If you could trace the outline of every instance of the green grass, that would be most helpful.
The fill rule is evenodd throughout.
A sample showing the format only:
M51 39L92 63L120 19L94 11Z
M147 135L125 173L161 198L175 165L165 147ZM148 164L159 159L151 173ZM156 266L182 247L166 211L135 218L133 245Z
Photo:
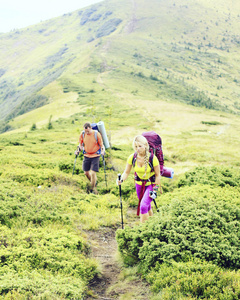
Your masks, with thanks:
M163 195L157 199L157 203L160 207L177 199L186 199L187 194L197 198L200 192L207 199L217 199L224 197L224 201L230 205L239 204L234 187L220 187L210 188L210 184L202 188L192 186L179 189L183 184L188 186L188 180L192 183L191 176L187 174L187 170L196 174L195 167L220 167L234 169L239 168L239 133L238 129L239 117L225 113L217 112L162 100L146 100L132 94L128 97L122 93L111 99L109 90L99 91L97 87L94 99L86 94L87 109L78 113L52 121L53 129L47 130L47 123L50 117L45 117L45 125L40 125L37 120L43 118L39 113L40 109L27 113L32 115L34 119L25 119L29 126L21 127L23 116L16 118L14 122L18 122L20 129L0 135L1 143L0 154L2 163L0 170L2 207L0 216L3 230L8 232L5 236L10 236L23 230L33 230L42 235L45 240L45 234L54 235L56 231L63 231L67 234L76 234L86 245L84 230L101 230L101 226L121 227L118 187L115 184L117 173L122 172L125 167L127 157L132 153L132 140L135 135L147 130L155 130L161 135L163 142L163 151L165 155L165 165L174 168L175 173L173 181L162 177ZM87 195L88 183L82 172L81 166L82 156L77 159L74 177L72 171L74 160L74 151L78 143L78 138L84 122L91 119L94 112L94 118L103 120L108 132L111 136L112 149L107 151L107 188L105 182L105 176L102 163L98 177L98 188L100 195ZM7 276L3 283L6 288L2 294L16 294L18 298L27 295L26 286L32 286L28 294L38 298L43 292L38 285L45 287L48 297L55 297L57 291L53 282L51 289L47 283L52 281L53 272L49 270L42 271L38 264L32 269L20 264L22 272L14 270L17 284L15 288L10 288ZM122 190L124 205L124 219L126 213L127 205L135 207L137 202L131 173L129 180L123 185ZM73 285L76 277L64 269L59 276L62 296L67 298L74 294L68 294L64 278L68 278ZM83 277L83 283L72 292L86 294L88 282ZM6 267L8 276L13 276L13 268L9 262ZM60 93L64 104L64 97L74 97L76 93ZM37 129L33 131L29 130L33 121L37 123ZM62 258L67 257L69 252L61 251ZM109 104L102 101L108 97L113 101ZM30 266L33 262L30 255L26 261ZM27 255L30 250L21 250L23 255ZM97 265L91 276L99 272ZM88 259L88 254L84 253L81 259ZM51 243L49 251L53 251L54 247ZM71 255L75 257L74 250L70 250ZM94 83L89 79L89 88ZM204 170L200 170L198 174L204 174ZM1 243L9 243L4 238ZM230 277L232 273L226 269ZM20 252L16 245L15 251ZM49 108L49 114L54 112ZM109 170L113 166L115 171ZM51 257L51 253L45 253ZM45 256L44 260L50 259ZM90 262L86 265L91 266Z
M162 178L163 195L157 198L158 207L165 207L179 201L188 204L199 200L200 194L206 202L216 203L225 202L227 206L239 206L239 187L235 186L233 178L226 180L218 173L218 180L213 180L212 171L227 168L232 171L239 169L240 154L239 129L239 84L237 77L239 70L237 7L232 8L229 15L227 4L223 1L208 2L204 0L197 4L185 4L179 1L165 3L153 0L147 7L145 1L139 1L136 7L122 0L117 2L111 1L98 4L96 13L113 12L105 20L116 17L123 20L116 30L106 37L87 42L90 36L96 37L97 30L104 22L103 18L80 25L82 13L77 12L38 24L27 29L0 36L1 41L0 52L9 51L1 56L1 63L6 70L0 79L1 85L5 79L8 86L3 87L1 97L8 91L15 90L25 96L38 94L48 97L48 104L12 119L8 124L13 130L0 135L0 161L1 201L0 214L2 238L0 242L3 254L1 280L3 284L0 294L3 299L75 298L86 295L89 280L99 272L98 263L89 259L89 250L84 230L100 230L105 226L116 228L121 226L118 188L115 183L117 174L124 171L127 157L132 153L132 141L134 136L153 129L162 136L165 165L174 169L174 179ZM192 278L197 275L203 287L209 270L213 270L214 284L204 285L209 297L216 292L225 296L218 288L223 282L226 290L230 289L236 274L225 266L214 266L202 260L202 265L197 269L195 262L181 262L175 265L159 265L156 270L142 274L150 283L156 296L161 295L171 298L194 297L197 288ZM99 195L88 195L89 184L82 172L82 155L77 159L75 173L72 177L72 172L79 135L85 122L103 120L113 149L107 151L107 188L102 161L98 181ZM129 180L122 185L125 219L127 206L136 207L136 201L132 172ZM1 120L14 108L12 98L1 110ZM75 264L72 272L67 266L57 270L58 260ZM179 279L179 285L170 274L166 284L160 273L171 274L174 270ZM182 270L191 268L191 272L183 276ZM214 111L205 107L205 103L213 105ZM38 244L43 252L41 257L38 251ZM52 129L47 129L51 117ZM137 17L135 23L130 22L133 16ZM26 261L17 263L19 256ZM69 48L64 52L58 52L65 47ZM65 244L70 239L74 244ZM58 251L57 259L52 254ZM37 128L31 131L33 123ZM47 265L40 265L40 259ZM80 240L82 248L77 248ZM12 286L11 277L16 282ZM14 57L16 50L20 54ZM156 284L151 280L156 277Z
M140 0L137 6L132 6L123 0L117 4L113 1L108 1L107 8L105 2L94 5L94 11L85 24L80 26L81 19L87 9L62 16L19 31L1 35L1 59L4 72L1 78L3 96L8 98L7 104L1 99L1 120L11 113L25 98L30 98L37 92L44 96L48 94L45 88L55 80L59 81L63 88L70 82L72 86L67 85L68 91L88 90L89 80L85 87L85 81L89 75L90 70L108 73L100 75L104 80L103 88L110 89L113 96L117 96L119 92L119 87L117 83L121 80L121 90L128 94L133 93L141 97L155 99L163 98L168 100L185 102L192 105L209 107L239 114L239 89L238 78L239 68L237 63L239 59L238 49L239 43L237 36L238 31L236 7L229 7L223 0L215 6L215 2L210 3L204 0L197 4L185 4L179 1L158 4L155 0L149 5ZM97 39L97 30L115 18L122 20L115 31ZM95 73L93 81L97 82L98 74ZM102 16L98 19L90 20L96 15ZM90 36L94 39L91 43L87 42ZM136 74L143 74L142 78Z

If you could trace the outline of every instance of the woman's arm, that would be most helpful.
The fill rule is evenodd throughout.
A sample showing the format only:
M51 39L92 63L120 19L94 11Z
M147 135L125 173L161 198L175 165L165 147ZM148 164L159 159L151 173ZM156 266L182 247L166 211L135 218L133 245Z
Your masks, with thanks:
M155 177L155 184L160 186L160 181L161 177L160 172L160 165L158 165L154 167Z
M118 181L118 185L122 183L122 182L126 180L130 173L132 167L133 166L127 163L126 167L121 177L122 181Z

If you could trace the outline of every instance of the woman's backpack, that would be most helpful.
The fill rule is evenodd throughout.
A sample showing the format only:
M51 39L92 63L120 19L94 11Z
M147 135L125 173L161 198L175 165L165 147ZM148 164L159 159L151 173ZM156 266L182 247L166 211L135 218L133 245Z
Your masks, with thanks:
M148 131L150 132L145 132L141 134L147 139L149 145L149 149L150 155L149 161L151 169L153 169L152 161L153 159L153 155L156 155L160 164L160 173L163 174L164 158L162 150L162 142L161 138L157 133L153 131Z
M153 163L153 157L155 154L158 159L160 166L160 172L161 176L167 177L169 178L173 178L173 176L174 172L172 168L166 168L164 165L164 158L162 148L162 140L160 136L155 132L153 131L148 131L150 132L145 132L141 134L147 139L149 146L150 157L149 158L149 167L150 165L152 171L154 170ZM134 153L132 163L134 167L135 165L137 155L137 153Z

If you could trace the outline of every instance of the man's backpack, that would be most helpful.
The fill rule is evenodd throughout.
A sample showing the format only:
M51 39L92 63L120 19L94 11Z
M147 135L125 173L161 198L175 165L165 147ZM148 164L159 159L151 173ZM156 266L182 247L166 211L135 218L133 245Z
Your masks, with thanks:
M98 131L101 135L105 149L111 148L110 147L110 146L107 135L105 128L104 122L102 121L97 122L99 123L92 123L91 125L92 129Z
M149 158L149 166L151 167L151 171L155 170L154 169L153 164L153 157L155 154L158 159L160 166L160 174L165 177L172 178L173 176L173 169L169 168L166 168L164 165L164 158L162 148L162 140L160 136L155 132L153 131L148 131L150 132L145 132L141 134L147 139L149 146L150 157ZM134 167L135 165L137 155L137 153L134 153L132 163Z
M94 135L96 140L96 143L98 143L97 134L99 132L102 138L105 149L111 148L110 147L110 146L107 135L105 128L104 123L103 121L99 121L98 123L93 123L92 122L91 127L94 131ZM101 147L97 152L97 154L100 154L101 152ZM84 140L84 136L85 132L83 130L82 135Z
M96 123L92 123L94 124L91 124L91 126L94 132L94 136L96 140L96 145L98 142L98 140L97 133L101 131L98 130L98 128ZM95 153L97 154L101 154L101 148L99 145L99 150ZM85 131L83 131L82 134L83 141L84 141ZM83 152L84 153L86 153L84 149ZM83 145L84 147L84 144Z

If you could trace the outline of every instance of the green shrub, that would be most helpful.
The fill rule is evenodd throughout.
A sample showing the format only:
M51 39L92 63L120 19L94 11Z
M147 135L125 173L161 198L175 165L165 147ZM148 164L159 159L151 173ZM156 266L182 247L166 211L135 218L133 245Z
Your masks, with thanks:
M169 205L162 206L159 213L137 228L132 228L126 227L125 230L117 231L117 236L118 246L125 262L132 264L139 263L144 271L155 266L157 262L161 263L168 262L172 260L179 262L186 262L193 257L212 262L217 265L228 268L240 268L240 208L235 205L221 201L216 202L213 200L202 198L196 200L192 200L190 195L186 196L184 200L172 200Z
M162 299L168 300L173 299L229 299L240 299L240 271L231 271L222 269L217 266L207 262L195 260L190 262L184 263L168 262L170 263L159 264L153 269L149 273L146 277L147 281L151 284L151 289Z
M48 169L41 169L41 171L37 169L31 168L27 168L25 165L25 168L13 168L5 170L2 175L3 178L8 178L15 182L21 183L27 186L46 186L50 187L54 185L60 184L71 185L69 184L74 184L75 178L74 178L69 174L65 174L60 172L60 171Z
M7 116L7 120L13 119L14 118L18 116L26 113L35 109L43 106L48 102L48 98L46 96L42 95L36 95L36 93L32 93L32 94L24 98L22 102L13 109L11 113Z
M36 124L34 123L33 123L30 129L32 131L36 130L37 128Z
M91 8L85 10L84 12L81 16L81 18L80 25L84 25L85 23L89 21L89 19L93 13L97 10L95 7L91 7Z
M11 271L11 272L15 271L20 274L25 271L29 271L38 270L39 272L44 271L48 271L52 274L59 274L79 277L84 282L91 280L96 273L97 265L93 260L86 258L89 248L83 238L74 232L74 230L67 227L63 228L61 225L34 228L28 227L13 231L4 226L0 227L1 244L0 251L0 264L2 272Z
M207 125L224 125L220 122L216 121L203 121L200 123Z
M118 25L122 22L122 20L118 18L114 18L107 21L97 30L96 37L99 38L105 36L107 36L116 30Z
M235 169L235 168L230 169L225 167L197 167L192 171L185 173L184 177L180 179L178 183L178 187L189 186L199 184L204 184L214 186L220 186L222 187L227 186L240 187L240 173L239 169Z
M0 275L1 286L0 287L0 299L9 300L20 300L33 299L37 300L42 299L48 300L57 299L82 299L86 289L85 283L79 278L60 274L52 274L46 271L43 272L33 271L30 272L26 271L19 273L12 271Z
M70 218L67 212L70 208L69 206L65 207L65 202L71 195L71 194L67 187L58 187L58 189L47 190L42 187L37 188L29 187L22 188L21 184L14 182L0 180L1 189L0 192L0 223L11 228L21 221L27 224L31 223L37 225L45 225L52 222L56 223L56 222L67 225L71 223Z

